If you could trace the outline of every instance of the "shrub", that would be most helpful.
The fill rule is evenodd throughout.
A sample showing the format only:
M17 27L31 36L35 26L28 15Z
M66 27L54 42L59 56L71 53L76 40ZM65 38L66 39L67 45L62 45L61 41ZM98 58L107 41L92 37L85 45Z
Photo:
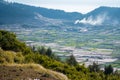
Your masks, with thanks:
M14 56L15 56L13 52L7 51L3 51L1 48L0 50L0 63L13 63L14 61Z
M0 30L0 47L4 50L11 50L17 52L23 52L23 54L26 54L31 53L31 49L25 45L25 43L20 42L16 37L16 35L14 33L2 30Z
M34 62L37 63L41 63L45 61L41 59L41 55L38 53L32 53L30 54L25 55L25 62L28 63Z
M106 75L114 73L113 72L113 67L110 65L106 66L105 65L104 72Z
M24 55L23 57L22 53L18 52L20 53L18 53L11 51L5 51L1 49L0 50L0 63L23 63L24 61Z
M24 57L21 52L17 52L19 53L16 53L14 60L15 63L23 63L24 61Z

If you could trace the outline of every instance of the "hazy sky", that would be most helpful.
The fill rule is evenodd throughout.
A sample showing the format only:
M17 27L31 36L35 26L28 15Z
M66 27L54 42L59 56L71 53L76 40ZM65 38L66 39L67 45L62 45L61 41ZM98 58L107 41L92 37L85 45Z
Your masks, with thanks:
M100 6L105 6L116 7L120 7L120 0L7 0L5 1L10 1L22 3L36 6L44 7L48 8L59 9L64 10L68 12L72 12L76 11L77 12L86 13Z

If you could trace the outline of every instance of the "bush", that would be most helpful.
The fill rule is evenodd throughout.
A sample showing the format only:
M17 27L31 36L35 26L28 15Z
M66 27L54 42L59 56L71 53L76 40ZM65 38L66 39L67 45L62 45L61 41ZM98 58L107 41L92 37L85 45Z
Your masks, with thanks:
M40 55L37 53L33 53L25 55L25 63L31 63L32 62L39 63L40 59Z
M61 72L62 73L68 76L70 79L75 80L81 80L79 79L84 78L85 75L84 72L80 71L77 71L75 67L73 66L71 66L67 64L62 63L48 57L49 56L38 54L40 53L32 53L34 54L29 54L25 56L25 60L27 63L30 62L34 62L40 64L46 68L51 69L55 71ZM84 71L86 72L88 71Z
M1 49L0 50L0 63L23 63L24 61L24 55L23 57L22 53L18 53L11 51L5 51Z
M106 75L111 74L113 73L113 69L112 65L107 65L109 66L105 66L104 71L104 72Z
M1 48L0 51L0 63L13 63L14 62L14 58L15 54L14 56L13 52L7 51L3 51Z
M14 60L15 63L24 63L24 57L21 52L17 52L19 53L16 53Z
M2 30L0 30L0 47L4 50L11 50L17 52L23 52L23 54L26 54L31 53L31 49L26 46L25 43L20 42L16 37L16 35L14 33Z

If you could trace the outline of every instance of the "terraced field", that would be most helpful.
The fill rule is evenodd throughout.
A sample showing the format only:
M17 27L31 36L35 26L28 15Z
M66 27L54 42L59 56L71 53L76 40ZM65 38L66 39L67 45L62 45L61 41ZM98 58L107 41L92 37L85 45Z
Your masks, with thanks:
M85 26L80 25L74 26L53 26L52 25L46 26L37 26L25 25L15 24L13 25L1 25L0 28L6 30L15 32L20 40L25 42L30 46L35 45L36 47L41 46L51 47L54 53L59 56L69 56L70 54L74 54L78 62L83 63L87 64L86 65L90 64L95 61L95 62L99 62L101 64L110 63L112 62L115 66L116 67L120 66L115 64L119 61L120 53L120 36L120 31L118 26L103 25L99 26L89 26L83 25Z

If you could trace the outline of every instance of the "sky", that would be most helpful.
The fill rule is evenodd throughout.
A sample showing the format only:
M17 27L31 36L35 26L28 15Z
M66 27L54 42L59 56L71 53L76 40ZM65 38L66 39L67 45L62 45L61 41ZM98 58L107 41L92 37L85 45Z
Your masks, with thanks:
M120 7L120 0L7 0L5 1L16 2L29 5L35 6L48 8L57 9L63 10L67 12L79 12L84 14L91 11L91 10L95 10L94 9L99 7L102 6L116 7Z

